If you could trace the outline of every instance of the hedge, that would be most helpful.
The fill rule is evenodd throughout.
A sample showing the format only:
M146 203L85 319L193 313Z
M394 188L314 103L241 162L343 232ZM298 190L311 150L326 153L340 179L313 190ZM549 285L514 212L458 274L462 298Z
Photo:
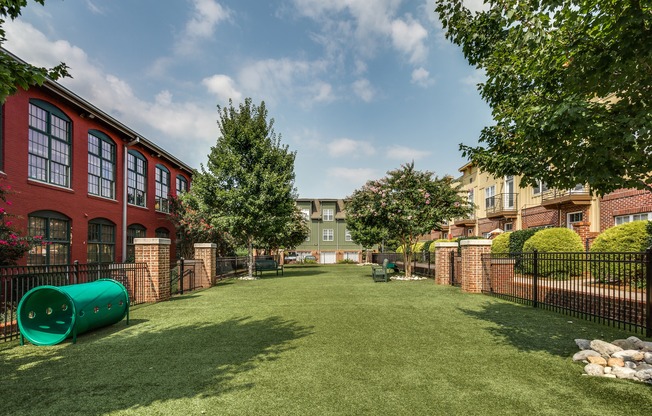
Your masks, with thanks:
M531 236L523 245L523 252L528 253L536 251L539 253L562 253L575 252L582 253L584 249L580 236L575 232L567 228L548 228L540 231ZM573 257L577 261L569 261L562 258L548 258L545 256L538 257L538 275L542 277L548 277L558 279L568 278L574 276L581 275L583 270L583 260L577 257ZM534 270L532 257L523 258L522 269L524 273L531 274Z
M591 246L590 251L596 261L591 263L591 272L594 279L599 282L606 283L621 282L642 288L645 284L645 269L643 263L631 262L632 256L623 252L644 252L650 242L652 230L652 221L635 221L610 228L598 236ZM599 261L602 257L606 261Z
M491 254L504 254L508 255L510 250L509 251L510 236L513 232L506 232L496 236L493 240L491 248Z

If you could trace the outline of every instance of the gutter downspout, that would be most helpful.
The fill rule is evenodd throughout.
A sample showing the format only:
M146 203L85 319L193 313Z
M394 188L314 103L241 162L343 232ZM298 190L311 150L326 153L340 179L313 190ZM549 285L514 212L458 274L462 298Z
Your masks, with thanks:
M123 196L122 229L122 261L123 263L127 261L127 227L128 189L128 148L140 142L140 137L137 136L134 140L125 144L123 149L124 149L123 178Z

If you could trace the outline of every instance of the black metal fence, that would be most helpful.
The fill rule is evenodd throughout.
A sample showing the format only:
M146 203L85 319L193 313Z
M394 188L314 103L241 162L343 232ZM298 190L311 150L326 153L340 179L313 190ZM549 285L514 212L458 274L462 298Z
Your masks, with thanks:
M145 302L146 287L148 280L148 273L146 264L80 264L76 263L71 265L21 266L0 267L0 341L7 341L18 337L17 312L18 305L24 294L35 287L44 285L61 286L83 283L92 282L102 278L111 278L123 284L129 293L130 306Z
M483 292L492 295L537 307L560 312L581 318L588 319L634 332L645 333L647 337L652 336L652 250L636 253L629 252L589 253L540 253L536 252L507 255L483 254Z
M223 279L229 277L237 276L248 272L248 258L244 256L240 257L226 257L218 258L216 262L216 275L218 279Z
M170 265L170 289L171 295L178 294L184 294L185 291L191 291L201 287L201 282L199 282L196 276L197 260L186 260L182 258L180 260L175 262Z

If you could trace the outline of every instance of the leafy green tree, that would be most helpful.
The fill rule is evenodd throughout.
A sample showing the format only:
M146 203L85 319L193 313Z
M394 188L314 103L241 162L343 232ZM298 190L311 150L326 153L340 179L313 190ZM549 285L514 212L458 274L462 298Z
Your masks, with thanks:
M51 69L36 67L27 63L21 62L1 48L6 39L6 33L3 26L8 16L12 21L21 15L21 9L27 5L27 0L4 0L0 2L0 104L4 103L8 97L16 92L19 87L26 90L35 85L41 85L45 82L46 78L56 80L62 77L69 77L68 68L63 62ZM33 0L37 3L44 5L45 0Z
M461 151L482 169L497 176L523 174L524 184L534 185L538 179L553 187L567 189L587 182L598 195L618 188L629 187L652 190L652 114L650 107L652 96L652 2L636 0L494 0L485 2L485 11L473 12L464 7L464 0L436 0L436 10L451 41L461 47L467 60L486 74L486 81L478 86L481 94L491 107L495 124L484 128L480 136L481 147L460 145Z
M363 246L372 242L379 243L378 239L387 236L397 239L405 249L405 276L409 278L412 274L412 264L413 248L421 235L428 234L434 229L440 228L443 221L456 217L460 217L470 213L466 198L461 192L459 185L453 185L453 178L447 176L443 178L434 177L432 172L414 170L414 163L404 165L399 169L388 172L386 177L376 180L369 181L362 187L354 191L347 205L347 226L352 232L352 239Z
M307 221L298 207L295 207L295 210L286 225L277 234L270 236L259 243L255 243L256 247L265 249L271 252L280 248L289 249L293 249L305 241L311 231Z
M220 256L227 256L235 254L234 242L230 235L225 231L211 225L205 218L200 208L199 202L193 193L185 192L178 197L171 199L170 219L175 226L178 238L177 243L177 255L187 259L194 258L194 243L213 243L217 245L217 254Z
M195 175L190 193L196 195L203 218L214 227L225 230L235 239L236 243L247 247L249 259L249 277L253 278L253 250L254 242L264 247L270 246L292 221L296 213L294 179L294 167L295 153L289 151L287 145L282 145L280 136L276 135L273 129L274 120L267 120L268 113L263 101L258 107L248 97L237 109L230 100L228 107L218 107L220 136L208 157L207 166Z

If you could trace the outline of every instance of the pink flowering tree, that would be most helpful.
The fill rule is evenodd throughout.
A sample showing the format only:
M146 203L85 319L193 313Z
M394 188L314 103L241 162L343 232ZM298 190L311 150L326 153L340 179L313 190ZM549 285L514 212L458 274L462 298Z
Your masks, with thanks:
M461 191L459 185L453 184L453 178L448 176L441 178L436 177L432 172L414 170L414 163L404 165L399 169L388 172L386 177L369 181L361 188L354 191L347 205L347 228L350 232L353 240L368 247L373 241L377 244L388 238L398 240L405 249L405 277L412 277L413 244L417 242L419 237L440 228L443 222L452 218L463 216L470 213L466 197Z
M16 216L8 212L12 203L7 197L11 192L9 187L0 186L0 266L7 266L14 265L30 251L34 247L40 246L44 244L42 236L21 236L20 231L15 228L13 221Z

